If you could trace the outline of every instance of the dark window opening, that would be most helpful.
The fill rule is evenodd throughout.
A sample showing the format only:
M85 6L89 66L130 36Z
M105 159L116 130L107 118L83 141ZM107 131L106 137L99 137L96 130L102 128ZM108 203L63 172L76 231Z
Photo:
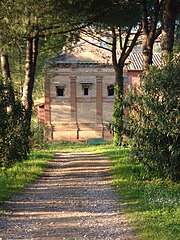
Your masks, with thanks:
M111 85L107 87L108 95L109 96L114 96L114 85Z
M58 87L57 85L56 90L56 95L59 96L64 96L64 87Z
M89 90L86 86L84 89L84 95L87 96L89 92Z

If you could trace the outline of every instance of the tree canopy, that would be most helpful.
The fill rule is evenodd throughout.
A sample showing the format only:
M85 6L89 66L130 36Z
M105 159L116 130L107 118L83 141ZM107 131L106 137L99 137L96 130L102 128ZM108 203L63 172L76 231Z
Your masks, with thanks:
M121 144L124 131L124 87L123 70L125 61L137 43L139 43L139 37L141 36L144 67L147 71L152 62L153 46L156 39L161 33L161 46L162 50L165 55L172 53L174 44L174 36L178 38L179 18L179 14L180 10L178 0L166 0L162 1L156 0L103 0L88 0L90 1L81 0L1 0L0 5L1 10L0 27L0 44L1 66L1 94L2 98L0 104L4 104L3 100L6 95L6 88L11 89L9 92L9 97L12 101L7 102L3 109L5 117L15 116L13 111L17 98L12 86L9 82L19 82L21 86L21 92L17 87L21 98L21 114L17 115L23 121L21 131L26 131L26 135L31 135L31 121L33 106L33 98L34 86L38 86L37 70L44 60L58 52L61 51L62 47L70 41L78 41L81 33L94 37L103 42L109 52L111 50L113 64L116 75L115 84L115 94L114 113L113 117L115 130L118 134L117 144ZM24 141L28 152L28 137ZM12 134L10 137L9 143L11 143Z

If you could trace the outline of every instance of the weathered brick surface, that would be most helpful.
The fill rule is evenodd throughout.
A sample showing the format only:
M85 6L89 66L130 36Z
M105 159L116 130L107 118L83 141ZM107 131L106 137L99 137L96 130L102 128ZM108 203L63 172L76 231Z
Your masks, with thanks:
M80 102L82 103L77 103L77 122L80 123L96 123L96 103L94 102Z

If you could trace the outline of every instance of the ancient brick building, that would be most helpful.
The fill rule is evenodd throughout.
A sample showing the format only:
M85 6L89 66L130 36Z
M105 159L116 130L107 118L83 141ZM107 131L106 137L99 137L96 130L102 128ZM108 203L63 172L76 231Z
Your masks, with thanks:
M114 86L115 75L113 67L110 60L110 56L106 52L84 43L80 43L74 50L62 56L55 62L48 66L45 84L45 121L49 129L48 138L54 140L74 141L81 140L86 140L89 138L104 138L108 140L112 139L112 135L106 130L105 125L112 119L114 98ZM141 70L134 65L133 70L126 68L125 75L125 85L126 91L133 82L138 84ZM131 64L137 64L138 60L134 60Z

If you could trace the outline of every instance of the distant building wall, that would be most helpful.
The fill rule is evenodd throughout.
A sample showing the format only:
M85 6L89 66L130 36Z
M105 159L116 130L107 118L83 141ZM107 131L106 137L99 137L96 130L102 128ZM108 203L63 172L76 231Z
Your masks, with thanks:
M114 98L108 90L114 83L115 79L115 74L112 66L106 67L100 67L89 64L85 65L80 65L78 66L69 65L69 67L60 65L49 69L50 74L48 74L45 85L45 121L49 128L48 138L57 141L63 140L72 141L86 140L91 137L102 137L109 141L114 137L105 128L106 123L112 119ZM132 82L138 81L140 71L130 72L129 70L127 73L125 88L127 92Z

